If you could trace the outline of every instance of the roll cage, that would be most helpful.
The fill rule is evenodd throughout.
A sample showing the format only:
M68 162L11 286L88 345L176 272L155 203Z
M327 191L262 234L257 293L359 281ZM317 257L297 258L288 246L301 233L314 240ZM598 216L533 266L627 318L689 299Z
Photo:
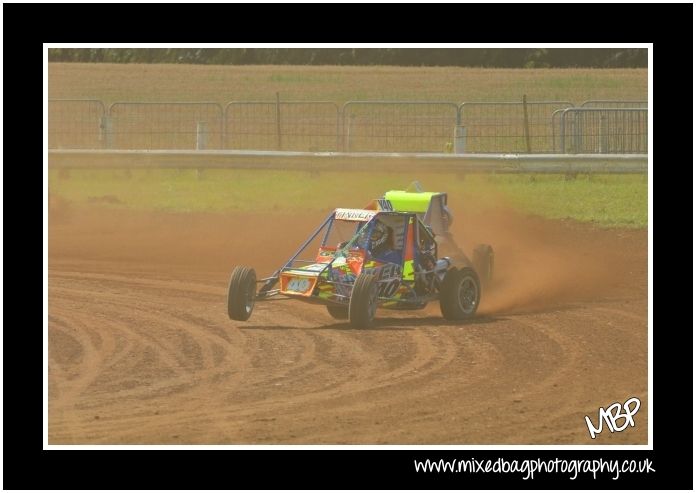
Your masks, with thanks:
M414 280L414 270L427 271L434 267L437 257L437 244L431 230L423 222L417 213L397 211L372 211L356 209L337 209L332 212L287 261L269 277L259 280L262 285L257 293L258 298L266 298L278 293L274 288L282 272L312 265L326 264L329 269L335 260L359 252L364 258L364 262L375 260L380 261L379 257L373 257L368 247L368 242L377 221L382 221L393 229L393 249L399 253L398 265L401 269L404 280ZM350 238L341 245L331 244L332 234L338 223L355 223L355 228ZM303 259L302 256L311 256Z

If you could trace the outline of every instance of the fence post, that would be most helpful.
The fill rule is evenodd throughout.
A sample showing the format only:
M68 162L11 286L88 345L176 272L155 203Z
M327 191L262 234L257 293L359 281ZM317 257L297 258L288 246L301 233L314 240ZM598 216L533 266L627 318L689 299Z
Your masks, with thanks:
M338 105L335 105L336 111L336 152L340 152L342 149L342 144L341 123L341 117L339 111Z
M348 125L346 131L346 147L345 152L350 152L351 150L351 128L355 115L351 113L349 117Z
M466 127L459 125L455 126L454 145L454 150L455 154L464 154L466 151L466 143L467 131Z
M207 122L200 121L197 122L196 139L196 150L204 150L207 148L208 134L208 127Z
M565 140L565 120L567 109L561 113L560 128L559 133L560 131L560 152L562 153L566 153Z
M571 151L573 154L582 152L583 146L583 134L585 126L584 123L586 122L582 118L582 114L578 112L573 113L574 118L572 120L573 124L572 128L573 136L573 142Z
M527 104L526 93L523 97L523 106L524 128L524 134L526 146L527 153L531 153L530 137L529 132L528 112L527 108Z
M113 129L112 120L109 115L103 115L100 120L100 139L103 143L104 149L111 149L113 146Z
M277 150L282 150L281 132L280 109L280 99L279 92L276 92L276 121L277 143Z

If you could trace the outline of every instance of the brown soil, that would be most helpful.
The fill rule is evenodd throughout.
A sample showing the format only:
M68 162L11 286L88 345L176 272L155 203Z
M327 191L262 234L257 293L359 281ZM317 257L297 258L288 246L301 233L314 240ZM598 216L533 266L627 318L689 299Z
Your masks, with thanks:
M496 282L483 295L479 316L469 324L443 321L436 303L416 312L380 311L375 329L355 330L330 318L323 307L285 300L258 304L249 322L229 321L225 308L228 276L235 264L251 265L260 277L276 270L324 216L214 215L72 210L60 203L49 216L49 444L647 444L647 231L603 230L576 223L544 220L502 210L478 216L455 210L454 235L468 253L479 241L492 244L496 252ZM592 441L583 418L587 414L596 425L598 409L637 396L642 404L634 427L613 434L606 430Z

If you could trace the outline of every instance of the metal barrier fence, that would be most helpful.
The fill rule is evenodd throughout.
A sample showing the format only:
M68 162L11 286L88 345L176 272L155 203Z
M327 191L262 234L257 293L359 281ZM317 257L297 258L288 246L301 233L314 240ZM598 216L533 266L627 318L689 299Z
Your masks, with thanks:
M457 120L457 107L456 103L435 102L392 101L388 102L365 101L349 101L342 106L343 152L451 152L453 145L453 134Z
M644 100L589 100L584 102L579 106L582 108L648 108L648 101Z
M647 153L648 123L648 110L644 108L570 108L563 111L560 116L560 153L598 153L602 154L615 153Z
M282 150L311 151L338 151L340 139L338 106L332 102L308 101L306 102L231 102L226 105L225 112L224 149Z
M554 151L554 130L551 115L557 110L573 107L572 103L564 101L536 101L534 102L464 102L459 107L460 133L458 137L460 152L486 153L491 152L526 153L550 153Z
M231 102L224 106L214 102L115 102L107 108L100 100L48 100L49 149L220 149L328 152L502 153L603 152L647 152L647 110L645 101L589 100L577 108L567 101L474 102L461 103L412 101L349 101L340 108L335 103L319 101Z
M102 101L86 99L55 99L49 100L48 109L48 147L54 149L66 148L77 149L97 149L106 148L104 126L105 107Z
M223 110L217 102L117 102L110 105L107 121L108 131L108 147L122 149L222 149L223 123Z

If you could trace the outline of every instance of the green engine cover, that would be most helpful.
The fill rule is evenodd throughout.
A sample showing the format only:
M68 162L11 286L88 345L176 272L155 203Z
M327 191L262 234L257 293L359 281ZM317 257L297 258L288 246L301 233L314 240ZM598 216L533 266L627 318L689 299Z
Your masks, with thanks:
M396 190L392 190L385 193L384 198L390 201L395 211L401 211L421 213L425 213L429 207L433 196L438 196L443 194L439 192L409 192Z

